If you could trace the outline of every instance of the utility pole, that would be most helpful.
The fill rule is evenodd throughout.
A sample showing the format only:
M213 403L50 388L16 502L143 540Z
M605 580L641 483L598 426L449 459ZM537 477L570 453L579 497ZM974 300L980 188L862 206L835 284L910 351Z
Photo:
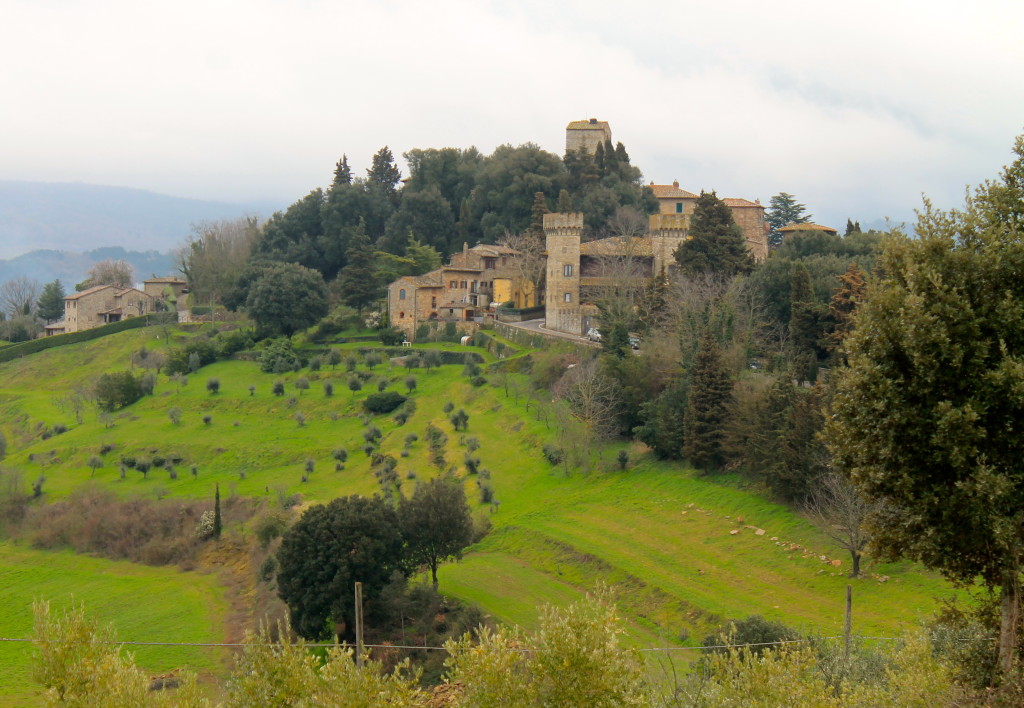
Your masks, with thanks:
M356 659L357 667L362 668L364 659L363 628L362 582L355 582L355 622L356 644Z
M848 662L849 658L852 623L852 587L849 583L846 588L846 606L844 630L844 660Z

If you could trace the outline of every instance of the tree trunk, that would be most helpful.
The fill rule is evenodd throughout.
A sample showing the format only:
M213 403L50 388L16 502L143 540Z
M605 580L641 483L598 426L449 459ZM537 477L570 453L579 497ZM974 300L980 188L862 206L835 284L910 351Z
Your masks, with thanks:
M860 578L860 569L861 553L855 550L851 550L852 563L852 567L850 575L851 578Z
M1002 672L1006 675L1012 671L1016 658L1018 642L1018 632L1020 609L1020 589L1018 568L1014 566L1012 570L1008 570L1005 575L1002 587L1001 610L1001 622L999 642L999 665Z
M433 591L437 592L439 586L437 574L437 564L438 563L434 562L430 564L432 575Z

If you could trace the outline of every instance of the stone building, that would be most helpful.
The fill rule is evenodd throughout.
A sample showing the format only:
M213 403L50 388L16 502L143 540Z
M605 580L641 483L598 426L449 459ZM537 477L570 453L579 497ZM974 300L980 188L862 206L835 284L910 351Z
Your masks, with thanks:
M65 313L63 321L46 326L47 335L80 331L157 311L158 307L158 299L135 288L124 288L112 285L98 285L65 297Z
M158 299L172 300L175 302L181 302L185 299L183 296L189 293L188 283L183 279L173 276L166 276L164 277L154 277L143 281L143 290L146 294Z
M516 307L525 308L537 305L532 283L525 283L516 262L519 252L503 246L482 244L470 248L465 244L462 251L453 255L447 265L423 275L401 277L389 285L387 299L390 324L404 332L408 341L414 341L417 327L424 322L478 322L490 311L492 304L510 302Z
M731 209L734 219L742 230L748 247L755 259L761 262L767 258L769 226L765 218L765 208L757 201L752 202L742 198L723 198L722 201ZM680 188L678 180L669 185L657 185L651 182L650 187L658 201L660 214L675 214L684 216L688 220L692 215L698 199L698 195Z
M612 136L609 123L605 121L598 121L595 117L588 120L571 121L566 127L566 153L582 149L591 154L595 153L597 146L611 140Z

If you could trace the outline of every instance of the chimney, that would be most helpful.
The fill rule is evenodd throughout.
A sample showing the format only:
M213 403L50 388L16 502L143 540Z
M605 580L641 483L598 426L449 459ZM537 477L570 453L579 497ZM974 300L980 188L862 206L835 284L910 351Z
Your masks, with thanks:
M590 118L589 121L590 124L595 124L597 123L597 119L595 118Z
M673 183L673 187L677 189L679 188L679 182L678 180L674 180Z

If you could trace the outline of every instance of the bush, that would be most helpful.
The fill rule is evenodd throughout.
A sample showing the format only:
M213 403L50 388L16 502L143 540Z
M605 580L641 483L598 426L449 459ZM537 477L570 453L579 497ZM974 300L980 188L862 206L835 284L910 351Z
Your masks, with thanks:
M209 425L212 423L212 415L208 414L203 414L202 419L204 424Z
M260 370L265 373L281 373L293 370L296 364L301 365L289 338L279 338L270 341L260 356Z
M283 534L287 526L286 518L282 514L272 513L257 519L254 525L254 533L262 548L266 549L271 542Z
M483 376L474 376L470 381L471 385L475 387L481 387L487 383L487 379Z
M627 468L629 461L629 454L627 450L623 449L624 450L620 450L617 456L617 463L620 470L624 470Z
M329 397L333 396L334 392L334 387L332 381L325 381L323 384L323 388L325 397Z
M206 389L212 394L218 394L220 386L220 382L218 378L209 378L206 383Z
M363 401L363 406L368 412L378 414L383 414L392 412L406 401L406 397L394 391L385 391L378 393L372 394Z
M557 466L564 460L564 451L560 448L550 444L544 444L542 448L543 455L551 464Z
M285 384L283 380L278 379L273 383L272 387L272 391L273 395L278 396L283 396L285 392Z
M752 615L743 620L732 622L717 633L706 636L701 645L709 652L726 652L728 647L738 648L742 651L749 651L756 655L761 655L766 649L779 648L773 644L796 640L802 638L797 631L779 622L768 620L759 615Z
M380 331L379 337L382 344L386 346L396 346L401 345L404 340L405 342L405 336L403 332L395 328L389 327Z
M124 372L103 374L96 383L95 392L98 405L103 410L109 412L122 408L135 402L141 398L143 394L139 380L129 372Z
M174 406L168 410L167 414L173 425L179 425L181 420L182 414L182 410L178 407Z

